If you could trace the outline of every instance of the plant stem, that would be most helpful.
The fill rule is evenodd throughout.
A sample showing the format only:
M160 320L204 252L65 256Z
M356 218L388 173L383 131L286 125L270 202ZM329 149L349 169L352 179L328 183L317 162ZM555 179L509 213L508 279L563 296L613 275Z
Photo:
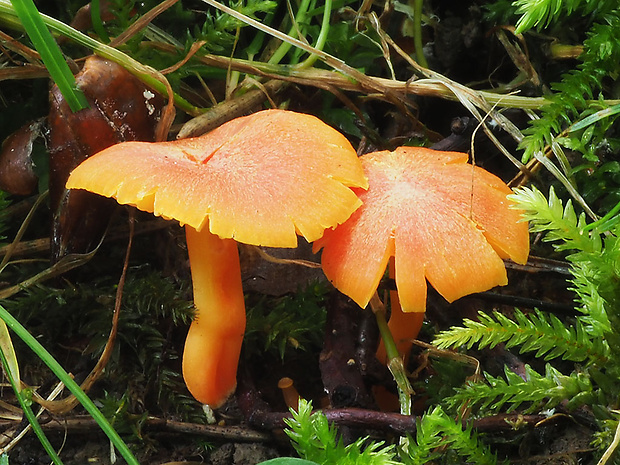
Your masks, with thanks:
M390 290L389 294L390 308L390 318L388 322L388 328L393 338L398 352L403 360L403 364L406 366L413 342L419 333L424 321L425 312L404 312L400 303L400 299L397 290ZM382 342L377 350L377 358L383 363L387 365L389 360ZM389 275L391 279L395 279L395 258L392 256L389 261Z
M332 0L325 0L324 10L323 15L320 32L315 45L315 49L322 51L323 48L326 42L330 26L331 13L332 5ZM316 61L320 57L316 54L311 54L305 61L298 65L302 69L311 67Z
M278 48L270 58L268 61L269 64L278 64L284 57L288 52L292 46L289 42L282 42ZM306 14L308 10L309 6L311 0L303 0L299 6L297 14L294 19L294 22L298 24L305 21ZM291 36L298 30L294 24L290 29L288 35Z
M413 20L414 24L414 43L415 49L416 59L419 65L425 68L428 68L428 63L424 55L423 47L422 34L422 16L423 0L415 0L414 7L414 16Z
M606 215L599 219L585 226L582 231L586 232L592 230L596 228L601 232L606 232L610 230L620 219L618 213L620 210L620 202L618 202Z
M400 413L404 415L411 415L411 396L413 392L406 373L403 362L391 333L387 324L384 305L380 300L376 292L370 302L371 307L375 315L382 341L384 345L388 360L388 368L392 374L398 386L400 407Z
M0 317L15 334L24 341L64 384L79 401L86 410L98 424L128 464L133 465L140 465L128 447L113 428L101 412L92 401L62 367L52 356L4 307L0 305Z
M293 66L277 64L271 64L263 62L207 54L196 55L196 59L209 66L224 69L232 68L248 74L266 76L299 83L303 85L317 85L317 83L333 86L342 90L357 92L366 92L379 89L381 93L397 92L406 94L436 97L455 101L459 100L452 91L435 79L419 79L411 81L404 81L364 75L357 79L342 71L333 71L311 67L307 68L300 68L305 62ZM516 108L538 110L549 102L543 97L528 97L502 94L486 91L476 91L487 103L504 108ZM160 44L146 44L156 48L172 52L177 50L172 46ZM604 100L607 105L620 103L618 100Z

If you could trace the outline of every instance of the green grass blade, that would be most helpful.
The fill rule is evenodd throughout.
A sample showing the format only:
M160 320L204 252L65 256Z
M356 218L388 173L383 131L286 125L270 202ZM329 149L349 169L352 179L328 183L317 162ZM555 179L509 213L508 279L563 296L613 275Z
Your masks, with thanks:
M24 392L13 375L12 369L4 351L0 350L0 359L4 368L10 383L14 391L26 418L35 434L41 443L49 457L55 465L62 465L63 463L58 455L56 451L43 431L35 415L30 406L31 405L31 401L25 397ZM3 322L2 326L6 327Z
M93 26L93 28L102 41L108 43L110 40L108 35L106 31L101 17L100 2L99 0L91 0L91 19Z
M60 49L42 20L41 16L32 0L10 0L16 13L34 46L40 55L52 79L56 84L73 112L78 111L89 106L85 96L76 86L75 79L64 58Z
M18 363L13 344L6 324L2 321L0 321L0 349L6 362L4 365L6 376L12 379L17 386L21 386L21 382Z
M97 423L129 465L139 465L137 460L127 446L100 411L80 387L52 356L4 307L0 305L0 317L15 334L24 341L64 384L77 399Z

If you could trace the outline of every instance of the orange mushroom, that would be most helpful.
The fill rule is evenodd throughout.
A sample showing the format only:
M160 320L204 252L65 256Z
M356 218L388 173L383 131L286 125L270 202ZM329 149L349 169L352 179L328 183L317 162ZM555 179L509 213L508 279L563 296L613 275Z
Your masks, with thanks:
M183 356L183 373L188 389L197 400L213 407L220 406L235 389L237 365L245 327L245 310L236 242L273 247L296 247L298 233L310 241L318 239L325 229L343 223L361 203L350 187L367 188L367 181L355 152L345 137L313 116L281 110L265 110L249 116L238 118L201 137L158 143L128 142L115 145L89 158L72 172L66 187L73 189L85 189L166 218L175 219L185 225L197 316L189 328Z
M296 388L292 379L288 377L282 377L278 382L277 386L280 389L285 403L288 408L297 411L299 410L299 403L300 397L299 393Z
M416 337L426 308L427 281L450 302L468 294L507 284L507 273L502 259L509 258L518 263L526 263L529 251L528 225L520 220L520 212L511 208L506 196L512 192L500 179L481 168L468 164L466 153L436 151L417 147L401 147L393 151L381 151L362 156L361 161L369 181L369 190L355 189L363 204L346 222L332 230L327 230L322 238L314 243L315 251L323 247L322 263L325 274L336 287L362 307L366 306L375 292L392 256L394 260L394 276L400 304L392 307L391 330L399 349L407 351L410 345L402 342ZM406 315L398 314L400 307Z

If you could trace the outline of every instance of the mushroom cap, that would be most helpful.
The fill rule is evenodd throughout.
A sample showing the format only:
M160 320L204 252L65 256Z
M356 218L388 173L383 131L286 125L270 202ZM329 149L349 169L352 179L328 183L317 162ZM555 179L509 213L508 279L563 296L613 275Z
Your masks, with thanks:
M355 151L344 136L314 116L282 110L266 110L230 121L204 136L160 143L126 142L112 146L87 159L72 172L66 188L88 190L169 219L175 219L200 231L207 223L211 232L223 238L231 238L249 244L276 247L294 247L297 243L297 232L311 242L320 237L325 229L344 222L361 203L350 187L367 188L367 181Z
M322 238L314 243L315 251L323 247L322 263L325 274L337 288L364 308L376 290L391 256L395 258L395 279L403 311L424 313L426 304L426 280L449 301L508 282L502 258L509 258L518 263L525 263L529 252L528 225L521 220L520 211L511 208L506 196L512 192L499 178L480 168L467 163L467 153L444 152L418 147L401 147L392 152L386 151L370 153L360 158L369 181L369 190L354 189L364 203L346 222L332 230L327 230Z

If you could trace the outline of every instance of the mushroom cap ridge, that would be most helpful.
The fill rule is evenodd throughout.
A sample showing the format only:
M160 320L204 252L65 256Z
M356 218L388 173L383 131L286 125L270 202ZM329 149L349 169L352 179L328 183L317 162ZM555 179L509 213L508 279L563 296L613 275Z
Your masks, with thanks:
M230 238L249 244L276 247L295 247L298 233L311 242L322 236L324 230L344 222L361 203L350 187L367 188L367 181L355 151L344 136L314 116L283 110L266 110L235 119L200 137L160 143L124 142L108 148L89 158L73 171L67 183L67 188L88 190L169 219L174 219L200 230L208 223L211 232L223 238Z
M481 168L468 164L466 153L436 151L418 147L399 147L393 152L385 151L370 153L360 157L369 181L369 190L354 189L364 203L347 221L333 230L327 230L322 238L314 243L315 251L323 247L322 262L324 273L338 289L363 307L367 305L383 276L390 257L395 257L395 278L403 312L425 312L427 281L449 301L507 283L507 274L502 259L509 258L518 263L525 263L529 252L529 235L527 223L522 221L520 211L513 209L506 196L512 192L499 178Z

